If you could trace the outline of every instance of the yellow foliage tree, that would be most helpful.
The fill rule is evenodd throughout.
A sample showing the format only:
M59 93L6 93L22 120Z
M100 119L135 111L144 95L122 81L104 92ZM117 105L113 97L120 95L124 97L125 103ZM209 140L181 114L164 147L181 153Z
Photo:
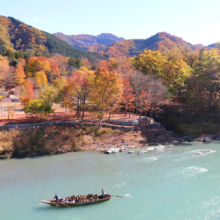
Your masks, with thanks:
M105 113L108 112L112 111L119 103L122 97L123 89L123 85L121 77L115 70L109 71L107 67L103 67L105 68L100 68L94 73L94 77L92 81L93 88L92 93L90 97L91 104L93 104L94 105L96 109L95 113L99 118L99 130L101 127L101 122Z
M29 77L35 76L35 73L42 70L46 73L49 73L51 70L50 63L47 57L39 57L33 56L35 57L30 57L30 58L26 66L26 75Z
M44 70L37 72L35 76L36 86L38 88L42 87L43 86L47 86L47 77L44 71L42 71Z

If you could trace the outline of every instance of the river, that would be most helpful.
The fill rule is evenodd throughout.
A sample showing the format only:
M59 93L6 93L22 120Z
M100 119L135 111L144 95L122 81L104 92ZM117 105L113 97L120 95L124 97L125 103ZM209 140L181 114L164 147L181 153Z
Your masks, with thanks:
M91 152L83 152L69 153L51 156L42 156L20 159L14 159L0 160L0 219L5 220L43 220L58 219L84 220L97 219L110 220L139 219L152 220L156 219L167 220L175 219L179 220L214 219L220 219L220 143L216 142L208 144L198 142L190 145L167 147L163 152L155 152L141 155L135 154L129 154L125 152L112 155L106 155L101 153ZM99 193L103 187L107 193L118 195L127 196L124 198L112 197L110 201L93 205L69 208L51 207L45 204L41 203L41 200L48 199L56 193L61 197L80 194ZM212 153L206 153L200 156L196 155L198 151L205 149L211 149Z

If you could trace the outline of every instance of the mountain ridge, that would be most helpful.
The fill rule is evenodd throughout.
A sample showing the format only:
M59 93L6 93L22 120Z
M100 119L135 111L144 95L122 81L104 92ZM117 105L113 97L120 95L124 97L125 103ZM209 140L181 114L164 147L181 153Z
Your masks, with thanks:
M71 46L64 41L60 40L60 39L53 35L28 25L12 17L6 17L0 15L0 54L8 50L17 50L28 51L32 50L36 52L37 51L41 53L59 53L65 56L76 58L77 57L83 57L87 58L91 61L94 61L98 59L106 59L101 55L97 53L93 53L83 50L77 49Z
M116 35L109 33L102 33L96 36L94 35L85 34L71 35L66 35L61 32L59 32L52 34L54 35L62 40L66 41L68 44L76 48L86 50L88 46L91 46L99 44L102 45L108 45L117 41L125 40L125 39L121 37L117 37Z

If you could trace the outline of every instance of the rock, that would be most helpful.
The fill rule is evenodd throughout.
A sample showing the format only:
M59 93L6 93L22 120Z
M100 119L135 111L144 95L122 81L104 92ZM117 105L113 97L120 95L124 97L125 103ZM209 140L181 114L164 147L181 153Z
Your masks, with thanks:
M174 144L178 144L179 142L180 141L174 140L170 143Z
M112 149L109 149L104 152L107 154L112 154L113 153Z
M164 150L165 147L162 145L158 145L158 146L153 149L155 150Z
M181 138L184 140L182 141L190 142L195 140L195 138L189 136L185 136Z
M148 152L148 150L142 150L137 154L143 154Z
M147 151L154 151L156 149L153 147L149 147L151 148L147 148Z
M135 152L133 151L128 151L128 154L133 154Z
M211 142L213 140L209 137L204 137L203 140L203 142Z
M203 142L203 138L198 138L195 140L202 142Z
M105 153L107 154L111 154L119 152L119 148L110 148L106 150Z

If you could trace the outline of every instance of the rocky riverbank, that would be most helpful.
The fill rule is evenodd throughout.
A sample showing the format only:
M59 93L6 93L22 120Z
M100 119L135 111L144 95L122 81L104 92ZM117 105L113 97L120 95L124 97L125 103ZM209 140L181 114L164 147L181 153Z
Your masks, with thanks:
M180 137L176 135L171 131L168 131L158 123L154 122L150 124L146 123L147 119L128 121L105 121L101 130L98 130L97 126L94 121L88 121L83 124L78 121L63 122L55 123L53 122L33 124L11 125L7 125L1 126L0 139L0 158L23 157L42 155L50 154L49 155L69 152L78 151L87 151L92 150L101 152L105 152L109 148L120 148L123 146L134 146L137 148L154 145L155 146L160 144L167 145L172 145L185 144L192 141L201 141L208 142L212 140L220 140L220 134L216 135L186 136Z

